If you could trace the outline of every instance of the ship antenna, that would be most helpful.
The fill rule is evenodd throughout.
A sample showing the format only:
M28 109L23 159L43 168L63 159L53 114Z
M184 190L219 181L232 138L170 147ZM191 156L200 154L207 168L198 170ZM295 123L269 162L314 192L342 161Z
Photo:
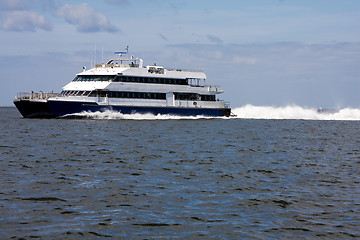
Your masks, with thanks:
M127 54L128 56L128 51L129 47L127 45L126 50L126 52L122 51L113 52L115 53L113 54L119 54L119 60L123 54Z
M95 50L94 63L94 67L96 64L96 58L97 52L96 43L95 45Z
M104 62L104 57L103 50L104 52L104 47L102 45L102 65Z

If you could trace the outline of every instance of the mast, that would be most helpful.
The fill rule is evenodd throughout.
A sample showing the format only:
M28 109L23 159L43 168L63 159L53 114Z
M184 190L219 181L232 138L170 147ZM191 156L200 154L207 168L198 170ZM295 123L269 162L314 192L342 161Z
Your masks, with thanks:
M128 52L129 46L127 46L125 50L127 51L118 51L114 52L114 54L118 54L119 55L119 59L121 59L122 55L125 54L127 55L127 59L128 57Z

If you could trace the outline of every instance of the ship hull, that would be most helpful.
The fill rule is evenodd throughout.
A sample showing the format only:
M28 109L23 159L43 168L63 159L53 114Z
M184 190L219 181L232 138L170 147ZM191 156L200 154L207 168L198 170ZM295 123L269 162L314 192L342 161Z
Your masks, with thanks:
M231 108L197 108L175 107L156 107L134 106L122 106L100 105L96 103L72 101L67 101L49 100L44 102L40 102L29 100L14 101L14 103L24 118L48 118L71 117L80 117L75 113L90 112L99 112L112 111L119 112L123 114L132 114L136 113L143 114L151 114L156 115L160 114L165 115L190 116L212 116L217 117L224 116L229 117L231 113Z
M24 118L55 118L55 115L53 115L48 106L47 101L26 100L22 99L20 100L16 100L15 99L14 104Z

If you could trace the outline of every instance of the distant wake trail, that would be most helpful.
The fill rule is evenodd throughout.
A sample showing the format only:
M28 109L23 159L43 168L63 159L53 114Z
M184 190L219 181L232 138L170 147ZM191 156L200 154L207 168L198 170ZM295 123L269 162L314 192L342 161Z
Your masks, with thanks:
M178 120L215 119L286 119L320 120L360 120L360 109L346 108L332 111L326 110L321 112L316 109L309 108L305 108L295 105L291 105L282 107L246 105L241 107L233 108L231 112L237 116L229 117L219 117L197 116L183 116L143 114L136 113L132 114L124 114L115 111L95 112L84 112L63 116L68 117L96 119L118 120L122 119L129 120Z
M309 108L305 108L295 105L289 105L284 107L264 106L245 105L245 106L240 107L232 109L232 111L236 116L236 118L251 119L293 119L316 120L360 120L360 109L348 108L341 109L332 111L319 111L316 109Z

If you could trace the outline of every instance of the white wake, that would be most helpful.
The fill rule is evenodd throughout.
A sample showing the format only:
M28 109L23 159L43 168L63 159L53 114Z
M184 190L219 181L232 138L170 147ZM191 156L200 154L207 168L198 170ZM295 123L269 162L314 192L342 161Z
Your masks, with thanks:
M335 110L325 110L319 111L318 109L301 107L296 105L290 105L281 107L271 106L263 106L245 105L245 106L233 108L231 113L236 116L226 117L213 117L198 115L200 116L187 116L167 115L139 114L141 113L128 114L124 114L120 112L107 110L103 112L83 112L64 116L67 117L97 119L118 120L116 119L139 120L178 120L187 119L191 120L200 119L235 119L233 118L242 119L292 119L315 120L360 120L360 109L352 108L347 108Z
M150 113L144 114L137 113L129 114L124 114L120 112L108 110L107 110L103 112L98 111L94 112L90 112L90 111L78 113L63 116L66 118L85 118L94 119L115 120L119 119L136 120L176 120L187 119L191 120L198 119L209 119L214 118L216 117L202 116L204 115L192 116L184 116L161 114L155 115Z
M316 120L360 120L360 109L351 108L347 108L335 110L322 110L311 108L305 108L295 105L290 105L282 107L266 106L262 106L247 105L232 109L232 111L236 116L236 118L251 119L293 119Z

